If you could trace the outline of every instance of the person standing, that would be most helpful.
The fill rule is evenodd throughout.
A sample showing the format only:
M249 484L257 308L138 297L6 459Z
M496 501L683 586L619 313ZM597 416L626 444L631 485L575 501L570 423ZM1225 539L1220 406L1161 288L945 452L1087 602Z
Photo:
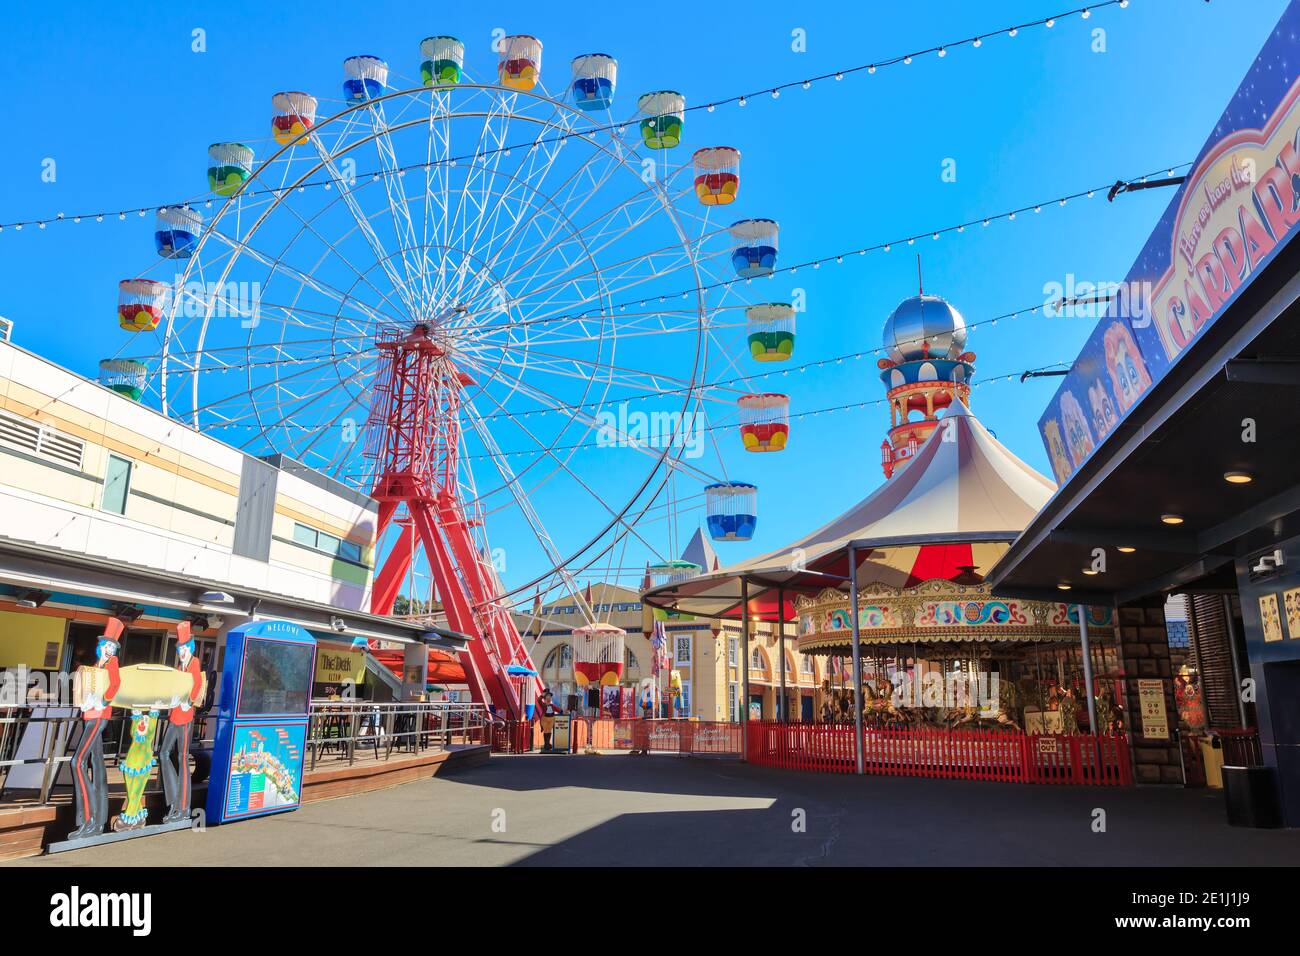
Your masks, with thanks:
M187 693L169 712L167 725L159 751L159 758L165 793L169 809L161 822L170 823L189 818L191 795L191 777L189 767L189 755L195 706L200 702L203 692L201 668L197 659L189 621L180 621L177 626L177 654L179 669L190 676L190 684Z
M107 683L101 696L90 688L83 694L81 703L83 731L75 752L72 767L75 799L77 827L68 837L73 840L90 838L102 834L108 819L108 792L102 738L105 726L112 715L111 702L121 685L117 656L124 625L119 618L109 618L96 646L96 669L107 671Z
M553 696L551 691L548 689L543 691L537 710L539 721L543 736L543 742L542 753L553 753L553 747L552 743L554 726L554 717L559 712L553 703Z

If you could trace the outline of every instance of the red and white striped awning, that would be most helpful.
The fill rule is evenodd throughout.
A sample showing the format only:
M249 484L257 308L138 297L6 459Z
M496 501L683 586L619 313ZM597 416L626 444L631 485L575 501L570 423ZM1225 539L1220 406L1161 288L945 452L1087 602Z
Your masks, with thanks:
M960 577L964 565L985 573L1056 490L1054 484L1011 453L958 400L907 466L851 509L810 534L764 555L704 574L651 589L643 597L650 605L707 617L739 618L741 578L749 581L750 613L754 620L794 619L792 599L796 593L815 594L828 587L847 587L849 547L857 548L859 586L880 582L907 587L928 579Z

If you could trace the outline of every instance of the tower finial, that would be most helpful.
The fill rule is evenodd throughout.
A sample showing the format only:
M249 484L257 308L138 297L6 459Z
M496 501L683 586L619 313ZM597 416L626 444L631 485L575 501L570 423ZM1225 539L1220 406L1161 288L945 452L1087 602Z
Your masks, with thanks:
M921 259L920 253L918 251L917 256L918 286L918 292L920 295L924 295L922 278Z

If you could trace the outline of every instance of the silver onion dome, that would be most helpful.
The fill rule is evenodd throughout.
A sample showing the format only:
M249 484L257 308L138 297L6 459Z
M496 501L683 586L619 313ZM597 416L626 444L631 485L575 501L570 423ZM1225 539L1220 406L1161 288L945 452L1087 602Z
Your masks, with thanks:
M921 359L927 355L924 345L928 342L928 357L938 359L955 359L965 351L966 335L965 321L959 312L945 300L937 296L921 294L907 299L900 303L885 323L882 334L882 343L894 361L899 362Z

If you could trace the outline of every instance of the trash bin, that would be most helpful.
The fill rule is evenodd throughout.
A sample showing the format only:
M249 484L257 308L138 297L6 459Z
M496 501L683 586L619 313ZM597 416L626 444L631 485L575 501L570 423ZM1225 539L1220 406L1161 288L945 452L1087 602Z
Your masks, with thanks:
M1229 824L1234 826L1260 828L1281 828L1282 822L1274 768L1262 766L1254 767L1224 766L1221 771Z
M1222 772L1224 760L1221 740L1215 733L1201 738L1199 742L1200 753L1207 787L1219 789L1223 788Z

